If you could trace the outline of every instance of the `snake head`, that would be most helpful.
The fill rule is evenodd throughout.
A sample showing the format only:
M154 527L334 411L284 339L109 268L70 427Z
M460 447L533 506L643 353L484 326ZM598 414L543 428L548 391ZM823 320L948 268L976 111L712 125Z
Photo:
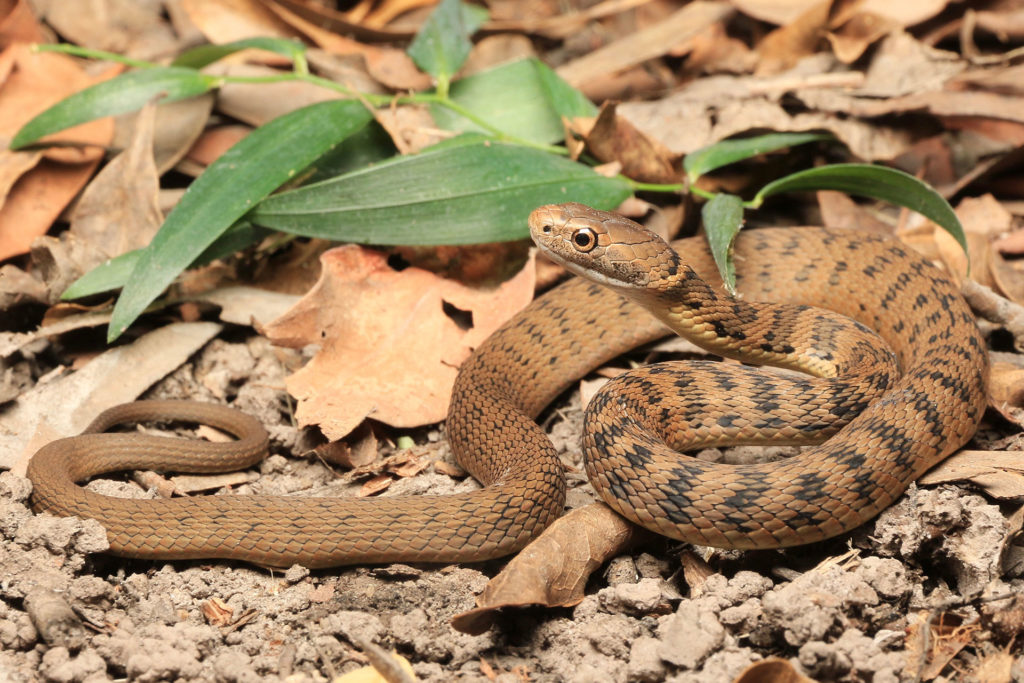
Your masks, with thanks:
M576 274L628 294L629 290L644 289L668 276L674 276L680 267L679 258L664 240L637 223L613 213L597 210L579 203L541 206L532 212L528 220L532 238L544 254Z

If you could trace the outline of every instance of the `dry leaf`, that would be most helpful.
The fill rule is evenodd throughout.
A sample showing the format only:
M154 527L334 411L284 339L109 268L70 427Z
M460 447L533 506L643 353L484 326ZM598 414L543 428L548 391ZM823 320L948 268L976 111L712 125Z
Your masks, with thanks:
M201 604L201 610L206 621L213 626L225 626L230 623L234 610L225 601L218 597L213 597Z
M366 497L378 494L390 487L394 480L391 476L385 475L378 475L364 482L357 494L358 497Z
M401 428L440 422L445 416L457 368L469 353L532 298L534 270L532 260L514 277L492 291L473 289L418 268L391 269L384 254L351 245L327 251L321 258L323 273L317 285L287 314L270 324L264 332L275 344L297 348L317 343L322 348L308 365L287 379L287 390L298 399L296 417L300 425L317 424L329 440L344 437L367 416ZM471 322L465 330L460 324L468 316Z
M163 3L149 3L136 0L89 0L89 2L53 2L35 3L41 19L54 28L65 41L84 47L109 51L140 59L156 58L179 51L178 41L167 21L163 20Z
M817 52L817 48L823 37L825 28L828 23L832 0L819 0L806 8L798 17L767 35L757 47L761 58L754 73L760 76L779 73L793 67L802 59Z
M8 10L5 16L0 19L0 46L4 46L18 42L28 44L54 42L52 34L43 28L34 14L31 4L26 0L16 0L7 4Z
M367 45L324 28L320 23L303 18L299 13L283 7L281 3L266 2L265 6L287 24L305 35L326 51L338 55L358 55L364 60L367 72L379 82L390 88L397 90L423 90L431 85L431 78L419 70L405 51L396 48Z
M685 6L657 24L618 39L601 48L563 65L556 70L558 74L572 85L585 89L588 84L642 62L662 55L678 45L699 35L711 25L725 20L731 13L731 9L723 3L698 0Z
M150 103L143 108L135 120L135 130L127 148L108 163L86 187L71 216L70 234L97 249L97 259L90 267L108 259L147 245L162 223L163 217L157 202L159 179L152 152L156 105ZM69 274L68 284L83 273Z
M955 454L927 472L918 480L918 484L927 485L946 483L965 483L979 488L991 497L1002 500L1015 500L1024 497L1024 451L986 451L964 450Z
M797 671L788 660L777 658L769 658L750 665L734 679L733 683L815 683L814 679L808 678Z
M8 166L5 182L10 188L0 208L0 260L26 252L34 239L45 233L62 210L87 181L103 154L99 147L109 142L113 129L112 119L106 118L81 125L44 138L48 141L84 143L92 146L84 148L69 147L51 148L44 151L44 159L33 166L24 159L10 162L27 170L15 183L9 175L12 169ZM69 56L52 53L33 53L27 45L15 44L3 51L3 58L9 60L12 66L11 72L0 88L0 138L10 139L20 127L35 115L66 96L113 75L113 70L96 79L87 76Z
M603 105L593 127L585 138L588 148L599 161L606 162L618 161L621 165L623 174L636 180L653 183L678 183L680 174L676 167L678 156L674 155L658 142L646 136L624 119L617 116L615 103L610 102Z
M548 607L573 606L583 600L586 583L591 573L605 562L651 534L645 530L630 523L602 503L598 503L575 509L558 519L509 562L502 572L492 579L477 599L477 608L454 616L451 623L455 629L468 634L480 634L489 628L495 611L501 608L540 605Z
M316 455L327 462L350 469L368 466L378 459L378 442L369 423L365 423L354 431L350 437L351 445L343 441L330 442L315 449Z
M817 191L816 196L821 214L822 223L825 227L832 228L852 229L890 236L893 234L893 228L879 219L874 211L867 207L858 203L846 193L835 191Z
M181 5L193 23L212 44L221 44L258 36L269 36L299 38L299 34L280 19L262 3L257 0L182 0Z
M907 662L903 670L905 676L919 680L928 681L936 677L963 648L970 644L974 637L980 630L980 625L976 623L962 625L961 618L954 614L944 613L929 621L929 612L923 611L916 615L917 619L908 626L906 640Z
M393 676L385 677L373 666L366 666L332 678L330 683L392 683L396 680ZM415 682L419 680L416 676L411 664L408 660L393 651L389 655L395 665L408 678L404 680Z

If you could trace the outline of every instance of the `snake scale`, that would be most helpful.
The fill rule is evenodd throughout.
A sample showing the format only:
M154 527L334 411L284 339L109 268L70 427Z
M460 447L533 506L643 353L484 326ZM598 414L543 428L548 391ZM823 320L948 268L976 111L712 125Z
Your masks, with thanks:
M873 235L811 228L745 230L734 245L740 300L723 295L706 245L694 238L675 243L676 252L632 221L574 203L538 208L530 217L531 232L546 253L592 279L574 278L536 300L483 343L459 371L453 392L446 429L456 460L485 486L464 495L345 499L223 495L159 500L111 499L75 483L113 470L229 471L261 459L268 441L260 423L228 408L185 402L141 402L115 407L101 415L83 434L43 446L29 464L34 510L98 519L107 530L111 554L150 559L226 558L279 568L298 563L311 567L398 561L461 562L497 557L518 550L564 511L565 477L552 444L534 420L547 404L585 373L629 349L666 335L665 323L718 354L805 371L809 376L766 372L735 363L666 364L637 369L606 384L588 407L584 448L588 473L604 499L626 517L674 538L720 547L773 548L818 541L853 529L889 505L915 478L971 438L984 411L988 356L969 309L948 277L894 241ZM816 443L784 462L731 466L682 457L670 450L736 443ZM203 444L184 439L100 433L116 423L145 419L176 419L209 423L240 437L230 444ZM636 303L655 304L660 322Z

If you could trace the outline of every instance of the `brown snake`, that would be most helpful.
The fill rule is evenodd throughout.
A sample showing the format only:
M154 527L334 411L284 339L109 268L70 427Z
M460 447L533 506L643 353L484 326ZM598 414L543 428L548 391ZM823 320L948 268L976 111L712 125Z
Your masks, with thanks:
M859 526L890 504L915 478L971 438L982 415L988 370L986 350L967 306L948 277L894 241L864 234L816 229L768 229L743 232L734 247L740 300L729 298L705 282L719 282L704 243L691 239L674 244L681 257L633 221L576 204L540 207L529 218L535 239L573 270L592 267L593 276L631 298L661 305L659 317L715 353L809 372L813 377L785 376L724 363L652 366L617 378L599 393L588 412L584 446L589 474L603 497L620 513L663 534L700 544L742 548L773 548L822 540ZM518 550L563 511L565 479L553 446L533 420L550 401L586 372L633 347L666 335L665 327L636 304L584 278L575 278L540 298L490 337L459 370L446 427L456 459L486 487L466 495L349 500L229 495L163 500L118 499L93 493L74 483L105 472L134 468L207 472L234 470L262 458L267 438L259 423L229 408L185 402L137 402L108 410L82 435L53 442L36 453L29 466L35 510L97 519L106 527L112 554L151 559L228 558L281 568L296 563L312 567L397 561L460 562L496 557ZM741 442L811 443L831 439L782 462L735 466L713 464L674 454L666 445L690 448ZM132 434L98 434L114 424L143 419L177 419L208 423L241 437L229 445ZM822 306L854 319L855 323L807 305ZM861 324L877 331L891 351ZM761 299L788 305L747 303Z

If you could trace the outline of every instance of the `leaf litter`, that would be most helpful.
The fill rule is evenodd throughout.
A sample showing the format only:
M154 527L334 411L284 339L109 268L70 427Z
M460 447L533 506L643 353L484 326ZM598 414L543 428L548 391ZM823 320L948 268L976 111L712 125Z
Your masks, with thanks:
M54 294L83 269L73 250L35 246L92 176L114 127L104 120L60 135L80 146L5 153L0 166L0 233L10 245L0 277L4 313L33 319L4 340L5 399L2 476L0 671L23 680L344 680L376 670L391 680L742 681L807 680L954 680L960 671L987 682L1021 677L1022 583L1019 359L1021 278L1013 235L1023 227L1007 189L1020 186L1012 162L1022 143L1018 9L998 1L972 11L937 0L891 3L665 2L636 0L566 8L543 2L522 19L519 3L496 2L486 30L525 31L548 39L493 45L478 39L469 61L492 67L505 56L537 53L593 98L622 100L594 122L572 124L585 150L636 177L668 182L679 156L734 134L760 130L831 130L859 159L891 161L926 178L954 199L974 256L968 288L1001 359L993 371L992 413L972 447L946 461L875 522L841 540L783 552L683 551L660 539L624 548L617 518L577 525L570 516L503 570L500 561L471 566L271 572L227 564L130 562L104 556L104 532L93 522L30 515L27 482L16 474L37 444L74 431L103 407L142 395L228 401L262 419L273 435L274 453L254 472L228 480L231 494L390 495L463 492L477 486L453 465L439 429L456 367L485 336L532 297L535 267L513 251L466 273L425 251L374 252L351 246L327 253L321 282L291 314L279 314L317 279L316 249L293 243L293 262L267 273L281 245L266 241L182 287L136 341L108 352L89 330L107 319L89 310L60 327ZM0 129L8 139L31 114L58 98L26 75L67 70L78 89L94 78L69 56L29 52L23 43L55 31L81 45L150 58L149 49L173 55L199 36L216 43L262 34L310 40L324 51L309 62L323 74L368 93L421 88L429 82L394 41L407 40L426 13L412 2L361 2L347 13L295 0L168 2L167 16L123 11L113 0L83 22L70 6L34 16L27 2L15 2L0 25L0 101L38 99ZM327 92L293 82L273 96L266 86L226 84L215 101L181 103L191 121L169 136L169 117L147 134L145 114L134 122L135 140L118 130L128 173L110 161L68 215L73 235L87 216L109 235L86 240L109 255L142 242L157 210L151 167L194 175L231 145L207 136L225 117L257 126ZM941 229L904 211L821 191L815 201L766 208L762 222L812 222L893 232L963 277L966 266ZM577 439L581 412L574 396L545 415L570 475L570 505L586 516L593 497L580 472ZM128 479L95 481L90 487L114 495L151 496L226 485L210 478L160 480L138 472ZM229 74L274 75L280 56L249 50L216 67ZM708 188L741 191L760 171L744 166L703 179ZM404 151L418 133L436 134L428 119L413 118L384 126ZM693 224L685 203L658 207L669 225ZM131 180L138 184L130 201L117 200ZM198 316L229 324L176 322ZM428 351L411 344L434 336ZM557 607L491 609L515 604ZM406 663L388 664L391 649ZM759 159L770 169L779 155Z

